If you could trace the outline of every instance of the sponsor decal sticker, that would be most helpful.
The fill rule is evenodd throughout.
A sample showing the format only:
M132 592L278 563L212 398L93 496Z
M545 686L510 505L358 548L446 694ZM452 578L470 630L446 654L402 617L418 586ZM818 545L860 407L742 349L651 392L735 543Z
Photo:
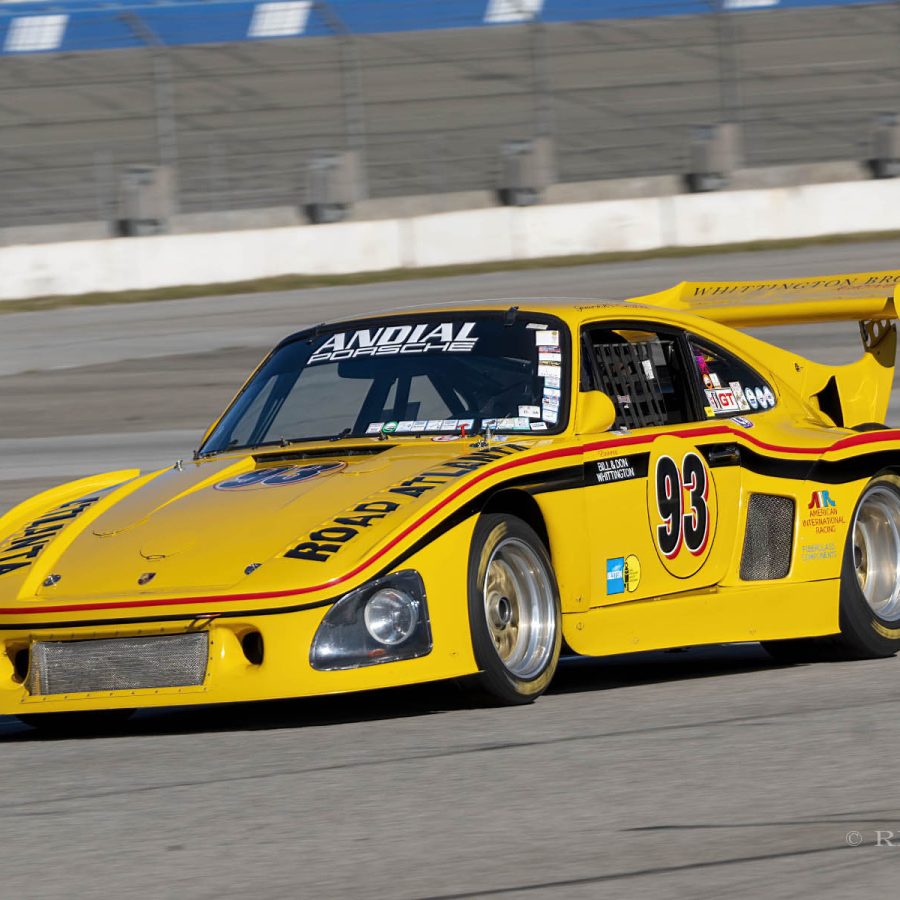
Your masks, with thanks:
M845 519L836 501L832 499L829 490L812 491L810 500L807 506L807 514L801 521L801 527L813 529L816 535L835 534L839 526L845 525Z
M744 390L745 398L751 409L755 410L758 409L759 402L753 389L754 388L748 387Z
M365 530L437 488L443 487L496 461L526 450L525 446L509 442L505 447L494 446L441 463L422 473L379 492L363 502L352 507L308 534L284 554L286 558L321 563L327 562L345 546Z
M749 429L753 428L754 423L750 419L740 416L732 416L732 421L736 424L745 429Z
M531 422L530 427L530 431L545 431L549 428L545 421L538 421L536 422Z
M543 330L535 333L535 342L538 347L559 347L559 330Z
M104 491L92 496L59 505L26 525L0 545L0 576L31 566L51 541L75 519L100 500Z
M738 403L739 408L743 411L746 411L750 409L749 403L747 401L742 385L738 382L729 382L729 386L733 393Z
M470 353L479 340L472 335L477 323L467 322L458 325L452 322L411 325L396 325L332 334L310 358L309 364L332 362L363 357L436 353Z
M626 557L624 565L623 576L625 584L626 592L631 593L635 592L639 586L641 578L641 565L639 559L636 555L631 554Z
M757 387L754 391L755 396L760 408L764 410L767 408L768 404L767 399L764 392L761 388Z
M560 379L560 362L547 362L539 361L537 373L538 377Z
M707 390L705 393L710 406L718 413L729 414L740 411L740 407L733 391L730 389L721 389Z
M375 434L380 434L384 426L384 423L379 422L369 424L367 428L365 433L368 435Z
M608 559L606 563L606 592L609 596L621 594L625 592L624 570L624 556L612 559Z
M258 469L221 482L214 486L216 490L225 491L232 491L282 486L303 482L322 475L339 471L346 467L346 463L342 462Z
M837 545L832 542L803 545L801 548L801 560L804 562L821 562L836 559L838 555Z
M628 457L618 457L609 459L596 461L596 478L598 483L605 483L630 480L637 477L635 469Z
M607 595L611 596L635 592L640 584L641 572L641 566L638 556L632 555L607 560L606 567L607 572L606 591Z
M540 406L524 405L520 405L518 408L518 413L520 417L539 419L541 414Z

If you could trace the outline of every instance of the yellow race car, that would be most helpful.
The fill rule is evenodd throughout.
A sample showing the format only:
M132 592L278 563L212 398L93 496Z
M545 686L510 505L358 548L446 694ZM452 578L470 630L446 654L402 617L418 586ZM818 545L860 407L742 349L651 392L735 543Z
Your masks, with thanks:
M77 481L36 496L0 518L0 712L48 722L53 714L320 695L466 677L498 703L530 702L548 688L564 644L576 654L601 655L710 643L761 641L778 659L891 656L900 646L900 433L884 426L894 367L897 271L782 282L690 283L630 302L490 302L382 315L307 329L286 339L265 359L205 437L193 459L156 472L121 471ZM836 319L860 323L864 355L853 365L828 368L762 342L729 327Z

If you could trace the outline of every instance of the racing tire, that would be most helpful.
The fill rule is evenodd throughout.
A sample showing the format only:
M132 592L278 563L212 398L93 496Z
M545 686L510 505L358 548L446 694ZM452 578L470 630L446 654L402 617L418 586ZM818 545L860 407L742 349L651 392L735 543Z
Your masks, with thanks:
M835 660L885 658L893 656L900 648L900 477L885 475L871 480L862 493L853 514L844 550L840 581L839 634L825 638L764 642L763 646L778 662L789 663Z
M844 552L840 593L840 635L834 640L838 649L845 658L884 658L892 656L900 649L900 477L885 475L871 480L862 493L854 511Z
M547 548L532 528L518 517L502 514L486 514L479 519L473 534L468 566L468 610L473 650L479 670L477 684L489 702L498 705L520 705L532 702L547 689L556 671L562 644L561 610L558 586Z

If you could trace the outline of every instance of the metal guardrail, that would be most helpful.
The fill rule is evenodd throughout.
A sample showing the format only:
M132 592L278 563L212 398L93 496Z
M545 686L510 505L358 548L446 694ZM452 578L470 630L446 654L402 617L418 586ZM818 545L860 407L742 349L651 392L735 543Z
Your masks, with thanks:
M900 2L839 2L835 0L524 0L288 0L284 3L206 2L152 4L128 0L107 6L85 0L59 0L51 5L0 1L0 46L7 47L12 21L38 14L69 16L56 53L36 48L0 55L0 228L114 218L121 172L129 165L164 165L177 171L179 213L210 213L303 205L309 161L319 153L356 150L363 160L368 197L377 198L495 189L501 165L499 147L506 141L548 136L555 140L557 175L562 183L685 173L690 136L694 127L732 121L742 125L744 164L758 166L865 158L873 118L900 109L900 69L895 50L900 31ZM254 39L245 40L262 6L278 8L282 32L302 24L302 32L267 37L258 21ZM187 47L168 29L177 27L181 34L221 42Z

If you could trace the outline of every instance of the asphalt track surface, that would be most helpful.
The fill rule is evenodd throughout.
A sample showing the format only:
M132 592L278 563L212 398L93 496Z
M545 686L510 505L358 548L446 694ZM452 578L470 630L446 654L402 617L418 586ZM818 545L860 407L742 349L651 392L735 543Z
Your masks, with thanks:
M778 668L754 645L565 662L551 691L531 708L480 709L453 684L338 698L142 713L115 734L81 739L45 739L10 719L0 719L0 873L0 897L290 898L379 896L404 898L501 897L864 897L894 894L900 841L900 812L894 772L900 738L897 660ZM191 450L203 428L274 339L304 324L351 312L481 296L622 296L664 286L683 277L762 277L895 267L900 245L881 243L748 255L741 254L292 293L0 316L0 510L34 490L108 465L168 463ZM779 340L822 360L850 360L857 350L854 329L840 326L776 333Z

